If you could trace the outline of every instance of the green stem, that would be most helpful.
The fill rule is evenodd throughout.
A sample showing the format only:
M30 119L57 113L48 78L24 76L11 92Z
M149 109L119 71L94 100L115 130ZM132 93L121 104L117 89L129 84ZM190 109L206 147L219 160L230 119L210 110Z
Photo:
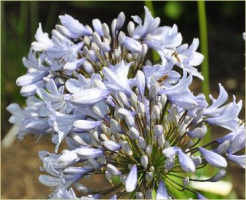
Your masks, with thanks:
M30 2L30 12L31 28L31 32L32 36L34 36L38 27L38 2L34 1L32 2Z
M205 94L207 101L209 101L209 95L210 91L209 82L209 67L208 62L209 64L208 53L208 47L207 30L207 26L206 13L205 2L203 1L198 1L198 7L199 23L199 27L201 43L201 52L204 56L205 57L203 62L201 66L202 66L202 75L204 76L204 80L202 83L202 89L204 94Z
M204 94L205 94L208 104L209 102L209 97L210 89L209 82L210 84L209 77L209 68L208 49L208 45L207 28L206 9L205 5L205 1L198 1L197 3L198 7L199 27L201 43L201 52L204 56L205 57L203 62L201 66L202 66L202 75L204 76L204 80L202 83L202 89ZM205 136L202 141L202 144L206 144L210 142L211 140L211 132L209 127L207 133ZM203 170L205 170L205 173L211 173L212 170L213 172L213 168L209 167Z
M204 77L204 81L202 83L202 88L203 92L205 95L208 102L209 104L209 95L210 91L209 80L209 67L208 62L209 64L208 53L208 46L207 29L206 10L204 1L198 1L198 10L199 22L199 26L201 42L201 52L204 56L205 57L204 60L202 64L202 73ZM204 143L205 144L210 142L211 141L210 130L209 128L208 131L203 141Z

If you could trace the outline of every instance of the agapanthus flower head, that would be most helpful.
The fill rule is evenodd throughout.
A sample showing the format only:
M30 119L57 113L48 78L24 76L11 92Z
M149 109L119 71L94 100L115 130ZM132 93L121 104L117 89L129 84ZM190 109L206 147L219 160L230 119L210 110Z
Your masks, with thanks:
M199 198L204 197L189 186L189 181L206 181L215 182L221 180L225 175L228 160L236 163L245 168L245 156L236 153L245 147L245 125L237 118L242 106L242 101L237 102L235 96L232 103L225 104L228 95L223 86L219 84L220 93L217 99L211 96L212 104L208 105L204 94L194 95L189 88L194 76L203 79L201 75L195 67L201 64L204 56L196 51L200 40L194 39L191 45L182 44L182 37L176 25L172 27L160 26L160 18L153 18L146 6L144 20L137 16L131 16L134 22L130 21L127 26L127 33L120 31L125 23L125 16L122 11L112 22L111 27L97 19L92 20L92 27L84 25L69 15L59 16L61 23L53 30L51 40L47 33L43 32L41 24L38 29L28 57L23 59L23 63L28 69L28 73L17 79L17 85L22 86L21 94L27 97L27 106L23 110L16 104L12 104L6 108L13 114L9 122L20 125L20 130L17 136L21 138L30 133L40 137L45 134L52 134L52 142L56 144L55 153L51 153L44 151L38 152L44 166L39 169L50 175L42 175L38 178L42 184L50 187L55 191L49 196L53 198L88 199L111 197L113 198L161 199L176 198L172 188L193 193ZM99 174L104 175L113 186L105 190L89 188L79 182L86 176L93 176ZM207 144L202 144L203 139L210 125L220 126L232 132ZM207 165L211 165L219 169L218 173L206 180L191 179L191 176ZM147 59L148 51L156 51L160 57L160 62L154 63ZM65 140L69 148L60 150L59 146ZM176 67L182 68L182 73L177 72Z

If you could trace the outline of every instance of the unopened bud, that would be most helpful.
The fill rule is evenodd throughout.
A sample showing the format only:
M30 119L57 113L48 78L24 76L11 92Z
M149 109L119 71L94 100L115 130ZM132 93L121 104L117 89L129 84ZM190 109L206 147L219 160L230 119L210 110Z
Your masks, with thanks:
M165 105L167 100L167 96L164 94L162 94L160 100L161 103L164 108Z
M138 100L136 94L133 92L131 95L130 99L131 103L132 106L135 107L137 106Z
M209 179L210 182L215 182L219 181L226 175L226 171L223 169L221 169L216 175Z
M155 119L160 119L160 109L156 104L153 109L153 113L155 117Z
M139 192L136 192L136 199L144 199L144 197L143 193Z
M173 156L174 157L168 158L165 160L165 164L164 165L165 169L170 170L174 167L175 161L175 157Z
M156 85L151 85L149 92L149 96L150 100L154 100L157 94L158 90Z
M88 61L84 61L83 66L84 70L88 73L90 74L94 72L94 68L93 67Z
M146 55L148 50L148 46L146 44L142 44L142 48L141 55L142 57L146 57L144 56Z
M106 169L112 176L119 175L122 173L114 166L110 164L108 164Z
M148 145L146 148L146 153L150 158L151 156L153 147L152 149L152 145Z
M107 136L104 134L102 133L99 135L100 137L103 141L108 141L109 140Z
M112 134L114 134L122 131L121 128L121 127L117 121L113 119L111 119L110 122L110 127Z
M127 26L127 29L130 37L132 37L133 33L135 29L135 24L131 21L130 21Z
M140 115L144 116L145 112L145 105L141 102L139 102L138 105L138 109L137 110Z
M97 61L98 59L96 54L95 51L91 50L89 50L87 55L90 60L93 61Z
M185 177L183 180L183 186L186 188L188 186L189 182L189 177Z
M202 160L200 156L195 156L197 157L191 157L191 158L194 163L196 167L200 165L202 162Z
M146 169L148 165L148 158L145 154L144 156L142 156L140 160L141 160L141 162L142 166Z
M129 131L129 134L132 139L138 139L139 137L139 132L135 127L131 127Z
M154 172L147 172L146 175L146 179L149 183L150 182L152 181L154 176L153 173Z
M151 171L149 172L154 172L155 170L154 166L151 166L149 170Z
M155 135L157 138L161 136L163 133L163 126L161 125L155 125L154 130Z
M107 171L105 171L105 175L106 179L110 182L112 181L112 177L110 173Z
M145 194L145 198L148 199L152 199L152 190L148 189Z
M88 159L88 161L93 168L95 169L99 169L100 167L100 166L96 160L92 158Z
M89 192L88 188L84 185L80 183L75 183L74 185L76 189L80 192L84 193L88 193Z
M92 111L100 118L104 118L104 117L101 111L98 107L94 105L93 107L92 105Z
M128 99L125 94L126 93L120 92L118 94L119 99L123 105L127 106L128 108L129 106L129 104Z
M120 12L117 18L116 29L117 30L119 30L123 25L125 21L125 14L122 12Z
M228 149L230 146L230 141L228 140L226 140L222 143L221 143L215 151L217 152L215 153L222 154L226 153Z
M131 156L133 153L130 147L130 146L127 141L123 141L122 144L122 148L127 154Z
M186 132L187 124L180 124L179 129L179 135L181 136Z
M130 115L129 115L125 117L125 121L129 129L130 128L135 126L135 119Z
M161 147L159 148L163 148L165 143L165 140L164 135L160 135L162 136L158 137L158 145Z
M102 24L102 29L104 36L108 38L110 35L110 31L108 25L105 23Z
M141 149L145 149L146 147L146 143L143 137L140 136L138 140L139 144L139 146Z

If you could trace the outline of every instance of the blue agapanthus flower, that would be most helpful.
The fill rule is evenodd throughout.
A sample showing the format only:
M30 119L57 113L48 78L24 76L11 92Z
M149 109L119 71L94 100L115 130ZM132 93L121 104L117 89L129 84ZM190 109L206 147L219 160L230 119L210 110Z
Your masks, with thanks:
M125 22L125 16L122 11L112 22L111 27L97 19L92 20L92 27L83 24L69 15L59 16L61 23L52 30L52 37L44 33L40 24L35 36L36 41L32 43L28 57L22 59L28 73L17 79L17 85L22 87L21 94L27 98L26 107L22 109L16 104L8 105L7 110L13 114L9 122L19 125L20 129L16 137L21 139L28 134L33 134L39 137L46 135L52 135L52 141L55 145L55 153L40 150L39 155L44 164L40 169L44 174L40 175L39 181L53 190L50 198L75 199L93 199L111 196L111 198L164 199L175 198L175 189L195 193L198 198L206 198L190 187L189 182L201 180L190 178L198 170L209 164L220 170L206 181L215 182L221 180L225 176L228 161L236 163L245 169L245 155L238 155L239 151L245 148L245 125L238 117L243 101L238 101L234 95L232 103L227 103L228 95L223 86L219 84L219 97L210 96L212 103L208 105L204 94L194 95L189 88L194 77L203 78L196 68L203 60L203 55L197 51L199 43L199 39L194 39L191 45L182 44L182 36L177 26L160 26L160 18L153 18L148 8L144 7L146 16L143 20L138 16L132 16L132 20L127 25L127 34L121 30ZM90 188L79 182L86 176L93 176L101 173L112 185L109 189L102 191L98 188ZM228 134L207 144L202 143L204 137L209 126L218 126L228 130ZM149 51L156 51L161 59L158 63L147 59ZM67 144L67 149L59 149L60 144L65 140Z

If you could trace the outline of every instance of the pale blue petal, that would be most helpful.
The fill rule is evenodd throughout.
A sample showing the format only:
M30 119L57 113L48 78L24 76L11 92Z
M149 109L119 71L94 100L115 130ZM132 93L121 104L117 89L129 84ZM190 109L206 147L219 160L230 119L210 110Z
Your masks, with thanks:
M22 76L17 79L16 84L19 86L24 86L30 84L32 84L43 79L47 74L48 76L48 71L34 71L30 73L28 73Z
M103 155L103 150L99 149L87 148L80 148L77 152L78 157L84 160L86 160L91 158L95 158Z
M229 154L228 157L229 160L236 163L245 169L245 155L233 155Z
M181 149L179 152L178 150L178 155L180 164L183 170L187 172L195 172L196 168L195 169L195 165L191 158L184 153L183 152Z
M101 125L102 122L100 121L96 121L82 120L78 120L74 122L73 125L78 128L85 130L88 130L93 129Z
M169 199L169 198L166 187L165 186L163 181L162 180L159 182L159 186L157 190L156 199Z
M95 31L96 32L101 36L103 36L102 24L100 20L98 19L93 19L92 22L93 27Z
M139 70L138 71L136 75L136 84L139 89L141 95L144 96L145 84L145 77L143 72Z
M106 141L104 141L103 144L105 148L111 151L119 151L117 150L121 149L121 145L118 144L110 140Z
M227 167L227 163L225 159L225 158L220 155L216 153L205 149L206 148L199 147L199 150L202 155L208 163L216 167L221 168L225 168Z
M43 81L43 80L36 82L32 84L28 85L22 87L20 92L22 96L26 97L31 96L36 94L36 92L37 88L41 88L45 87L45 85Z
M125 35L124 40L123 42L127 49L133 53L141 53L142 49L142 47L141 43L138 42L138 41L126 36Z
M100 101L104 99L108 96L109 92L107 89L104 89L93 88L89 89L81 90L78 92L74 93L71 97L71 103L78 104L78 105L82 105L86 106L87 105L91 105Z
M177 153L180 149L177 147L167 147L169 148L165 148L163 151L164 157L165 155L168 159L169 158L177 154Z
M129 174L128 175L126 179L126 182L125 187L127 192L133 192L135 189L137 185L137 169L136 165L133 165L131 169Z
M71 15L64 14L66 15L60 15L59 17L63 26L65 27L74 34L75 37L79 38L81 36L86 35L90 35L91 33L89 29L87 28L77 20L70 16Z

